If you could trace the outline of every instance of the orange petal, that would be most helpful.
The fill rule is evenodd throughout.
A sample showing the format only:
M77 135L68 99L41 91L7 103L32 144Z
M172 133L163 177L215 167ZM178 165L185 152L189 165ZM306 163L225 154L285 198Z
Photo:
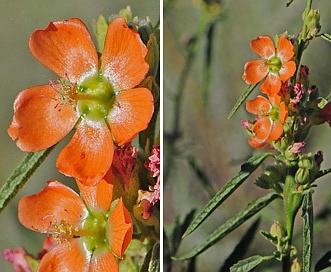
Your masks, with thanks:
M283 64L279 72L280 77L281 81L285 82L286 81L294 75L296 68L296 63L293 61L289 61L284 63Z
M117 90L125 90L130 89L136 86L144 79L147 72L148 72L149 66L145 60L145 57L147 53L147 49L141 40L139 34L128 27L125 20L122 18L116 18L109 24L104 47L104 51L102 55L101 69L104 76L109 79Z
M284 123L288 115L288 109L283 101L280 105L279 114L280 122L283 123Z
M111 184L102 179L101 181L94 186L86 186L79 182L77 182L82 198L85 200L87 206L90 207L98 207L105 211L108 211L110 207L111 201L112 203L113 189L113 184Z
M119 268L118 263L113 253L108 250L103 250L102 253L98 253L98 248L94 251L93 256L90 264L90 268L89 272L98 272L103 271L114 272L118 272Z
M268 96L268 98L271 104L275 106L276 106L280 105L281 101L281 97L280 95L277 95L273 96Z
M267 67L264 65L263 64L261 60L253 60L246 63L244 69L244 73L242 77L248 85L249 84L254 84L260 82L268 73Z
M272 39L269 37L271 36L260 36L256 39L251 41L250 44L251 49L260 56L264 58L265 59L267 59L274 55L275 55L275 48Z
M19 220L25 227L38 232L46 233L51 225L62 220L64 220L70 224L76 224L85 212L87 212L84 204L80 197L70 188L57 181L49 181L47 187L37 194L23 197L20 200L18 210L18 216Z
M281 122L275 122L272 126L269 137L268 138L269 143L270 141L274 141L278 139L283 133L283 127Z
M17 146L22 150L30 152L43 150L57 143L71 131L78 119L74 110L69 106L61 106L57 100L58 94L48 85L44 85L40 86L37 86L26 89L19 93L14 103L14 117L7 131L11 138L16 141Z
M122 257L126 249L132 238L133 228L132 224L132 220L130 214L126 208L123 203L122 198L120 198L114 209L111 213L108 220L107 224L108 236L108 242L114 254L120 258Z
M261 91L269 96L273 96L277 95L280 90L281 86L281 82L280 78L278 74L270 73L268 73L268 75L266 79L262 84L260 88Z
M254 137L256 142L260 142L261 143L266 142L270 134L272 126L272 122L271 122L270 118L267 117L259 119L259 120L254 124L253 131L255 135L255 137Z
M88 252L84 252L83 246L79 242L80 239L74 239L69 242L64 242L58 245L53 249L49 252L43 256L38 267L38 271L43 272L55 272L72 271L89 272L89 262L92 255Z
M64 78L68 78L70 82L78 83L83 75L88 76L97 73L98 67L98 56L91 37L87 28L83 22L79 19L73 18L66 21L51 22L44 30L37 30L31 35L29 43L30 49L32 53L41 63L60 76Z
M107 118L111 129L112 134L120 146L121 145L132 140L139 132L147 128L149 122L152 116L154 108L153 97L151 93L148 89L144 88L136 88L129 90L125 91L116 96L116 100L113 109L109 113Z
M263 148L268 145L268 142L257 142L254 137L253 137L249 139L248 142L252 147L258 149Z
M84 185L91 186L96 185L103 177L111 166L114 151L113 140L110 132L105 122L101 121L94 121L86 119L83 119L77 128L72 138L66 147L61 152L58 157L56 164L59 171L64 174L76 178L80 183L81 181Z
M271 107L269 100L264 97L260 95L258 95L255 99L247 101L246 106L246 110L251 113L254 114L260 114L267 113L270 111Z
M277 50L277 55L282 61L283 62L289 61L294 55L294 52L292 43L283 35L279 38Z

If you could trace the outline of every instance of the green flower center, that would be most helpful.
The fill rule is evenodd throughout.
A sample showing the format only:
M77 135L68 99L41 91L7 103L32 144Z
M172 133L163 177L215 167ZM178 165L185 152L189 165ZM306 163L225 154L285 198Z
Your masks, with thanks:
M84 220L82 220L78 227L79 230L78 233L82 240L85 245L86 250L93 252L97 249L106 248L107 246L106 230L107 218L103 211L93 210L89 214Z
M267 64L269 72L276 73L278 73L280 70L282 66L282 62L279 57L275 55L276 56L273 56L267 60Z
M269 118L270 116L271 120L275 122L275 121L279 121L280 119L279 110L280 110L279 106L272 106L272 107L269 113Z
M85 79L78 87L74 98L77 102L76 108L80 116L94 120L98 120L106 118L109 112L115 101L115 92L110 82L106 78L101 75L95 75Z

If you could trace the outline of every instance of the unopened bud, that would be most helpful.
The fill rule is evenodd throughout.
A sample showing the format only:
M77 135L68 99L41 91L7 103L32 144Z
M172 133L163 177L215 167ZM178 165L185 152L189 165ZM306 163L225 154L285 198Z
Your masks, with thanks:
M310 182L310 170L308 169L303 168L299 168L295 174L295 182L301 185L302 185L306 184Z
M321 27L320 23L320 15L319 10L315 9L311 9L305 19L305 23L307 26L308 31L307 36L308 39L313 38L319 31Z
M297 258L295 259L294 259L291 266L291 270L289 271L294 272L300 272L302 271L302 267L300 263Z
M270 229L270 234L273 236L277 237L279 242L282 238L286 237L285 236L285 230L282 226L278 221L275 221L272 225Z

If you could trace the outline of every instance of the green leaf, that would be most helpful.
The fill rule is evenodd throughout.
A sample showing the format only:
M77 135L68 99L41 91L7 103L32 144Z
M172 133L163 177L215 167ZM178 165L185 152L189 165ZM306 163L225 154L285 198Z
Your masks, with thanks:
M304 194L303 198L302 215L304 221L303 230L303 263L302 268L303 266L303 272L310 272L311 270L312 251L313 249L313 203L312 198L313 190L309 190L308 192Z
M184 260L189 259L198 255L226 236L258 212L265 207L275 199L281 196L277 194L272 192L265 196L254 200L249 204L242 210L236 214L219 227L208 237L206 239L202 244L197 246L193 248L193 250L182 256L172 258L178 260Z
M149 264L148 271L151 272L156 272L160 271L160 247L159 243L156 243L153 247L151 258Z
M321 34L321 37L325 40L329 42L331 42L331 35L326 33L322 33L324 34Z
M261 236L262 236L267 240L272 243L276 245L278 244L278 240L277 236L274 236L270 233L263 230L260 231Z
M193 221L184 233L183 237L185 237L191 233L227 198L249 177L251 173L255 171L258 166L269 156L274 155L271 153L261 153L263 154L256 155L250 158L247 162L242 165L239 173L229 182L219 190L216 194L206 205Z
M258 255L256 255L240 261L236 264L230 268L230 272L247 272L251 271L263 262L266 261L270 260L274 257L272 256L265 256L265 257Z
M26 154L26 155L20 164L13 172L7 180L0 190L0 213L4 209L9 202L18 192L32 175L39 166L50 153L54 147L54 146L45 150L37 152L31 152Z
M254 238L260 223L260 218L258 218L244 234L235 248L225 262L219 271L220 272L227 272L229 271L231 266L236 263L242 258L243 258L252 242Z
M286 2L286 7L290 6L294 0L288 0L287 4Z
M247 97L248 97L258 84L258 83L250 85L249 85L242 95L241 95L232 109L228 117L229 120L236 112L242 104L243 104Z
M325 269L326 268L331 267L331 250L327 252L317 261L317 262L315 266L315 271L318 272L316 271L321 271Z
M320 170L317 175L316 174L315 180L321 177L323 177L323 176L328 174L331 173L331 168L327 168L329 169Z

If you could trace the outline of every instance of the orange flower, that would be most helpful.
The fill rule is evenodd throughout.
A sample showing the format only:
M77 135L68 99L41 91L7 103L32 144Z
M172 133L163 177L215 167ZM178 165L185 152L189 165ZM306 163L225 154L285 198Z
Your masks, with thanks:
M283 34L279 39L277 49L275 47L272 40L269 36L261 36L256 39L251 41L250 46L253 51L263 58L250 61L245 64L243 78L247 84L256 84L266 77L260 88L262 92L270 96L274 96L277 95L281 87L281 82L284 82L294 75L296 68L295 62L291 60L294 55L293 45L291 43Z
M49 272L64 271L80 271L84 272L99 271L119 271L118 263L115 256L121 258L128 245L131 240L133 231L132 220L129 213L123 204L122 199L116 200L111 203L113 189L113 185L101 180L96 186L88 187L78 182L81 197L68 187L57 181L50 181L47 187L37 194L21 198L19 205L19 220L26 227L36 232L46 233L54 238L59 243L43 256L37 271Z
M136 32L130 29L123 18L116 18L109 24L106 37L103 54L99 57L87 28L80 19L70 19L66 21L51 22L44 30L37 30L31 35L29 44L32 54L44 65L61 77L58 82L51 81L49 85L36 86L23 90L16 99L14 105L14 117L7 132L21 150L31 152L42 150L54 145L63 138L76 126L76 130L67 146L61 152L57 160L57 167L60 172L73 177L87 185L94 185L100 181L110 167L113 157L114 148L113 139L119 146L133 139L139 132L147 127L153 112L153 96L149 90L141 87L135 88L144 78L150 67L145 60L147 49Z
M268 99L262 96L258 95L254 100L247 101L246 106L247 111L257 115L253 124L251 131L254 135L248 141L251 146L255 148L262 148L266 146L269 142L277 140L283 133L283 125L286 119L288 114L288 110L284 102L281 102L281 95L273 96Z

